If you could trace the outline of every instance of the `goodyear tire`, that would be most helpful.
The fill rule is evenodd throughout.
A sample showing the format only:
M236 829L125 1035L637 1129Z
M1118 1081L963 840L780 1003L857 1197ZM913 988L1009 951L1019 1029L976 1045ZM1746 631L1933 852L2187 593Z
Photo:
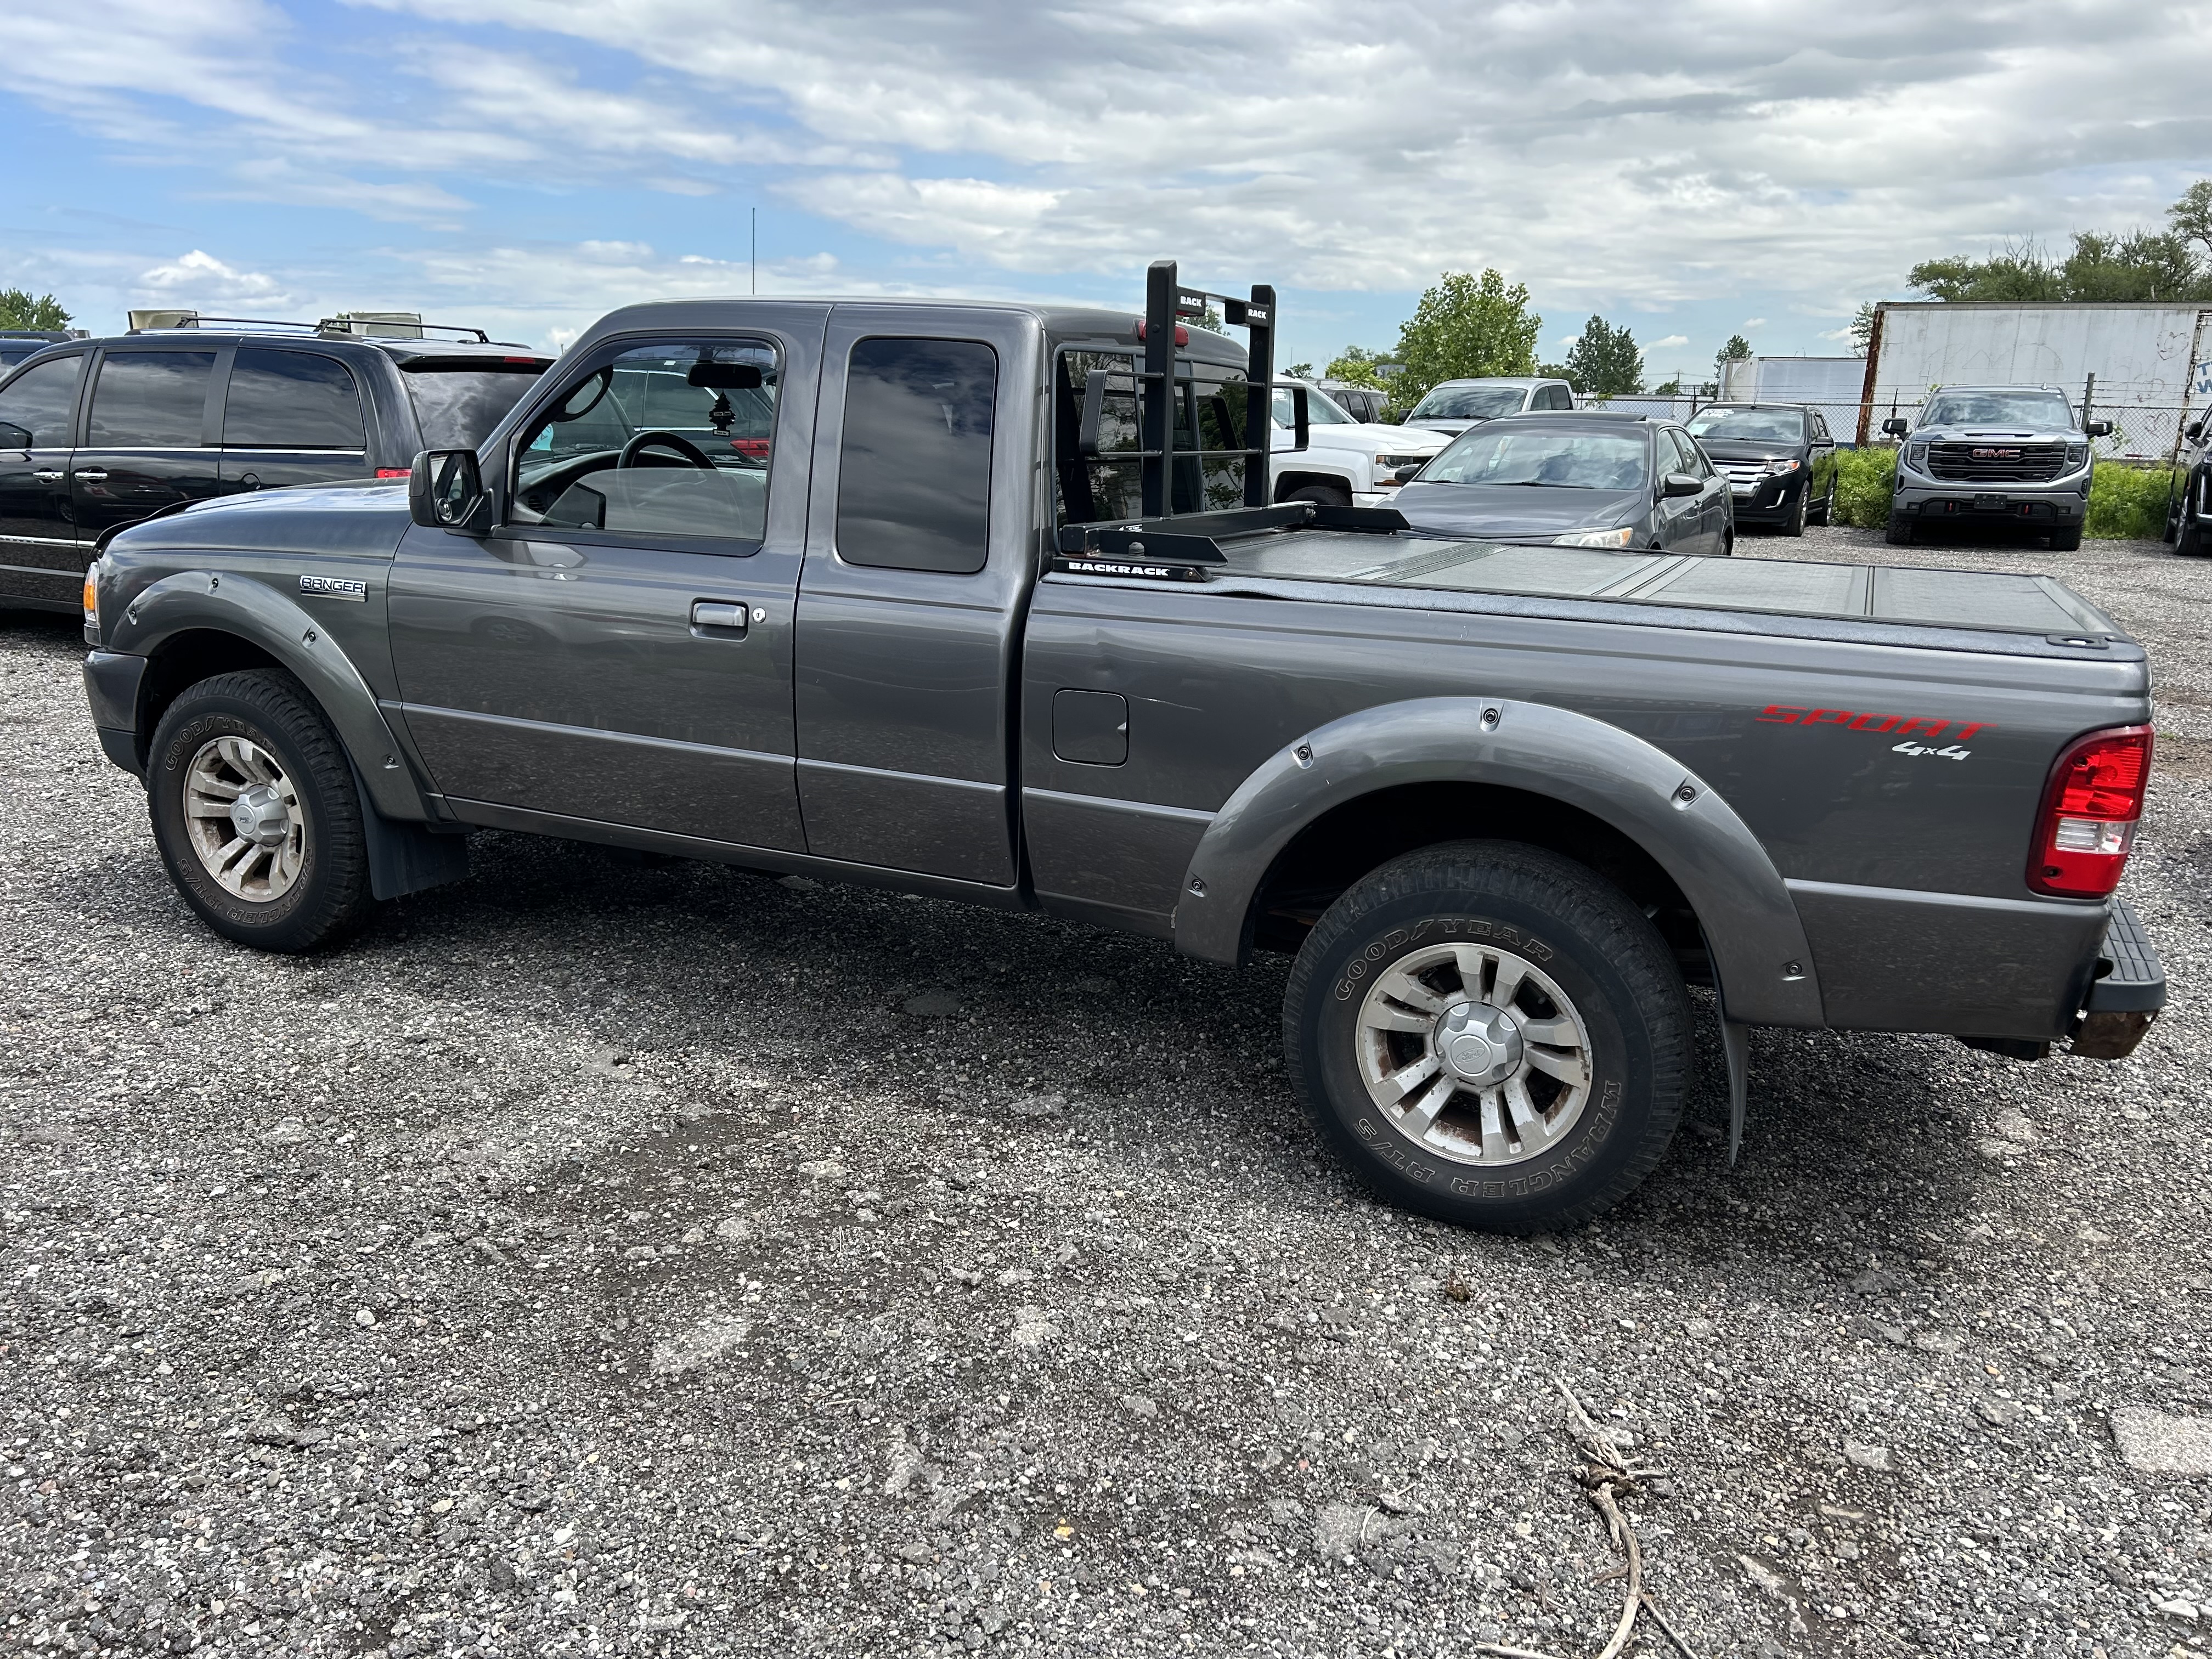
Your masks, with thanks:
M1671 952L1649 920L1616 889L1584 866L1545 850L1503 841L1468 841L1425 849L1381 866L1342 896L1314 927L1296 960L1285 1005L1285 1058L1298 1094L1339 1156L1385 1200L1445 1220L1504 1232L1529 1232L1577 1224L1603 1212L1635 1188L1662 1158L1682 1114L1691 1051L1691 1009Z
M296 679L277 671L223 674L190 686L171 704L158 725L149 754L149 791L154 837L169 875L188 905L219 935L261 949L288 952L309 951L357 929L372 910L368 851L358 793L340 744Z

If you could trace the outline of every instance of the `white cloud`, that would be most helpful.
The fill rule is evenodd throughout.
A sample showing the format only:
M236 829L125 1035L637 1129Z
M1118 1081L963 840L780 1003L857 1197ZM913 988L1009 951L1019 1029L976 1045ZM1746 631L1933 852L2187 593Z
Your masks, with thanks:
M1761 316L1745 319L1741 325L1744 329L1757 329L1765 325L1768 319Z
M1650 343L1644 349L1647 354L1651 351L1677 349L1688 344L1688 337L1678 333L1671 334Z
M143 271L138 278L138 289L150 295L168 298L186 295L203 301L277 300L284 297L281 283L265 273L239 270L200 250L193 250L170 262Z

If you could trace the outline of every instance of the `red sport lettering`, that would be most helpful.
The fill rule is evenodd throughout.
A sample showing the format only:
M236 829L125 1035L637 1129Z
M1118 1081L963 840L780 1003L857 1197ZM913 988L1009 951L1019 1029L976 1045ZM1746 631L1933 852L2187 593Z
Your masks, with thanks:
M1903 722L1903 717L1872 713L1862 714L1850 723L1849 729L1855 731L1871 731L1876 732L1887 732L1899 726Z
M1805 712L1802 706L1769 705L1755 718L1759 721L1775 723L1796 723L1798 715Z
M1898 729L1897 735L1903 737L1922 736L1932 738L1942 733L1951 722L1948 720L1927 717L1919 717L1908 721Z
M1960 742L1970 740L1977 732L1985 729L1993 729L1993 723L1970 723L1961 726L1956 735L1955 740Z
M1807 726L1827 723L1848 726L1856 717L1853 710L1816 708L1801 723Z

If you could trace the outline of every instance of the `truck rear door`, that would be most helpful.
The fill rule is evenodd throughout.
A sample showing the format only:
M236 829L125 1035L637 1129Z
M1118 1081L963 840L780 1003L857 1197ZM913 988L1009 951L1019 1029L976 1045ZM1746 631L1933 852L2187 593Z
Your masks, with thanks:
M1011 692L1018 650L1017 620L1031 578L1038 532L1032 515L1042 337L1034 319L1010 311L839 305L828 326L805 562L798 601L794 667L799 789L808 851L817 856L1003 887L1017 881Z

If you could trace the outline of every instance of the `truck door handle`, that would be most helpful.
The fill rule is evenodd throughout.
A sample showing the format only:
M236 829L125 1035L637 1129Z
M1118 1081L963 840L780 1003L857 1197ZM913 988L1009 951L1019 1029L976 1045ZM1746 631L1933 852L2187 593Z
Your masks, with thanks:
M63 481L65 475L62 471L51 469L42 469L35 471L33 476L36 481L41 483L52 484Z
M692 605L690 613L692 625L697 629L712 630L719 635L741 636L746 632L748 612L746 606L741 604L699 600Z
M110 474L104 469L78 470L76 476L78 479L90 483L101 483L106 481Z

